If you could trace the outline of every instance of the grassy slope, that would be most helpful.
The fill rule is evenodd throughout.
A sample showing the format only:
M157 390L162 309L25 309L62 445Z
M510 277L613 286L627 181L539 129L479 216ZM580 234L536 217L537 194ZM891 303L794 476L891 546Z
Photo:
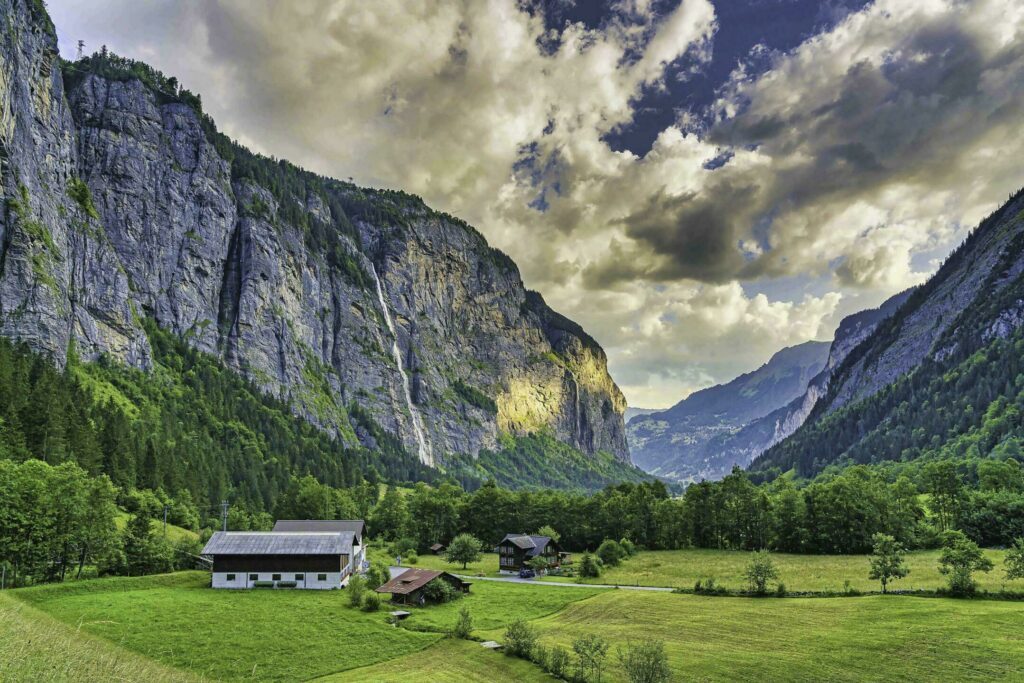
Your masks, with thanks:
M496 681L512 681L528 683L553 680L534 665L526 661L486 650L475 642L452 639L445 639L423 651L369 667L344 672L327 677L324 681L344 681L352 683L366 683L382 681L420 683L427 681L434 683L492 683Z
M516 618L534 619L555 613L569 603L592 596L595 589L477 583L465 599L445 605L413 610L406 629L395 629L385 624L385 611L369 614L349 608L344 592L270 591L217 591L207 588L208 575L200 571L150 577L104 579L22 589L10 593L64 622L175 667L220 680L299 680L389 662L372 670L404 672L412 677L418 666L424 667L422 675L434 677L435 669L447 667L452 647L440 647L441 633L451 629L462 606L468 607L477 629L500 629ZM467 651L473 655L452 671L478 670L481 677L499 659L480 662L475 649Z
M26 604L10 597L10 592L0 593L0 681L145 681L155 683L181 683L201 680L186 672L178 671L120 647L103 639L89 635L56 620Z
M612 643L611 662L617 646L644 637L664 640L673 670L680 680L760 680L909 681L1020 680L1024 641L1020 628L1023 611L1020 603L883 596L852 598L786 599L719 598L616 590L568 605L564 611L535 622L542 634L542 643L568 645L580 633L598 633ZM613 663L610 680L622 680L622 674ZM500 631L485 635L501 637Z
M617 567L606 569L600 578L589 582L629 585L646 585L691 588L698 579L714 578L718 584L737 589L746 587L743 572L749 559L749 552L690 549L688 550L642 552ZM795 555L778 553L772 556L789 591L839 591L844 589L844 581L849 580L853 588L865 591L880 590L879 582L868 580L869 562L865 555ZM946 579L937 570L938 550L909 553L906 559L911 575L894 583L894 589L934 589L946 586ZM1005 582L1007 588L1024 590L1024 580L1004 582L1002 550L985 550L986 554L994 561L995 569L989 573L976 574L981 589L999 590Z
M215 591L207 587L209 575L203 572L187 572L179 574L129 579L104 579L18 590L12 594L36 606L60 620L165 663L220 680L294 681L377 663L415 652L439 640L439 634L413 632L388 626L383 612L369 614L349 608L344 593L336 591Z
M167 537L169 541L173 543L183 540L190 540L194 541L199 540L199 534L190 530L167 523ZM129 513L122 511L118 511L115 523L119 531L123 531L127 524L129 517ZM162 521L153 520L150 527L158 534L163 534L163 525Z

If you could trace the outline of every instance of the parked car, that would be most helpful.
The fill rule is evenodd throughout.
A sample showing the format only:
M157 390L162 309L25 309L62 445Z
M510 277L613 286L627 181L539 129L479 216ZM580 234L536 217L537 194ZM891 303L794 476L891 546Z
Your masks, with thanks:
M522 568L519 573L519 577L522 579L527 579L534 578L536 575L535 571L529 568Z

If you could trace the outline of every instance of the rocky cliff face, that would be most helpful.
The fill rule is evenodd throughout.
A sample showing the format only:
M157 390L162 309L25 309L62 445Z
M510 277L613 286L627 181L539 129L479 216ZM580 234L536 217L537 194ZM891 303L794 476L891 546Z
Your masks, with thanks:
M216 355L266 391L289 399L302 416L349 441L375 445L365 425L351 414L368 415L428 463L443 463L447 454L472 454L496 446L499 434L546 431L585 452L607 451L628 462L623 419L625 399L608 374L603 350L580 327L549 309L540 296L525 289L515 265L469 226L403 193L362 189L249 153L225 139L201 113L194 97L146 67L108 56L61 67L52 28L39 2L0 0L5 30L0 38L0 156L4 210L0 216L0 334L25 341L62 363L71 344L85 360L105 354L142 370L151 367L151 351L140 321L147 316L201 350Z
M779 351L765 365L730 382L696 392L668 410L635 417L628 422L627 431L634 460L639 467L657 475L680 481L720 478L729 472L734 464L745 466L752 459L739 451L733 441L747 426L787 404L804 391L810 379L819 373L825 364L829 349L829 343L813 341Z

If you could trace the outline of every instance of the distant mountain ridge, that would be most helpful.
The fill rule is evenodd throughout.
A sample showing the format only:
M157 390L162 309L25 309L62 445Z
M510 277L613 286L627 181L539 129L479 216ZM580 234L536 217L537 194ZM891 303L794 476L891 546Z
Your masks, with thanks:
M1020 191L980 224L928 281L902 298L895 310L837 364L824 391L804 423L792 435L773 446L754 462L753 470L792 470L809 477L832 463L960 457L971 453L981 457L997 452L1018 453L1024 440L1024 429L1019 418L1024 405L1024 268L1024 191Z
M735 433L751 422L777 410L802 394L810 381L826 365L830 346L828 342L811 341L783 349L757 370L742 375L727 383L695 392L669 409L633 418L626 427L634 463L646 471L665 478L680 481L719 478L728 472L733 463L722 461L710 446L714 440Z

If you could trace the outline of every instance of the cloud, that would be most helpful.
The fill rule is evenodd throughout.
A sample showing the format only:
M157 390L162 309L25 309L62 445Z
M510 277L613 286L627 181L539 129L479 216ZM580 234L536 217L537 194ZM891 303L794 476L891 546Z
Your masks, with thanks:
M658 89L680 63L691 69L709 57L718 24L709 0L656 3L649 0L619 0L597 29L563 21L561 4L507 0L344 1L190 0L180 3L50 0L67 56L78 37L151 62L203 95L204 105L228 133L255 148L337 177L406 190L472 223L519 262L525 281L562 312L580 321L609 351L611 369L633 403L665 406L708 381L724 381L763 362L780 346L827 335L853 301L876 301L928 275L914 268L914 256L948 248L1024 179L1024 6L999 0L878 0L786 54L760 49L724 85L709 117L684 111L643 157L610 148L605 136L630 125L649 91ZM807 284L777 301L765 294L779 278L795 277Z

